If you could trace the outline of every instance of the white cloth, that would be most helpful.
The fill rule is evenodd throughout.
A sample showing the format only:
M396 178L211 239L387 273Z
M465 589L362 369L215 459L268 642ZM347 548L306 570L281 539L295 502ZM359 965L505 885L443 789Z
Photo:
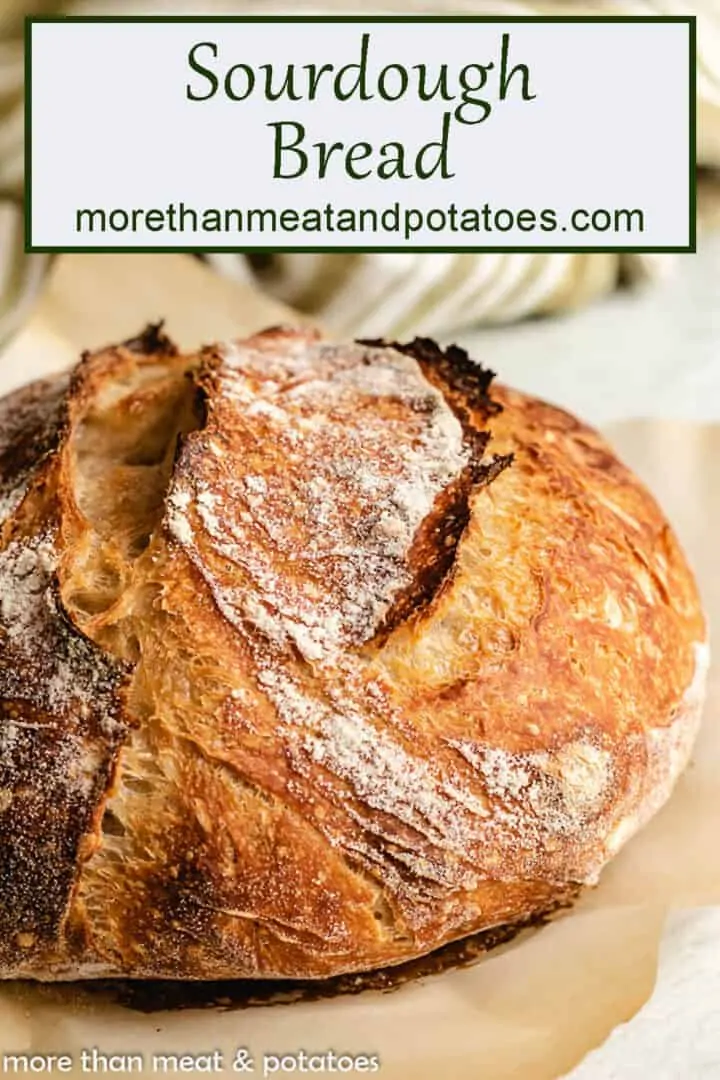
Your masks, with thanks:
M629 1023L619 1026L601 1047L589 1055L567 1076L567 1080L718 1080L720 1073L720 908L708 908L695 911L682 911L670 915L661 948L657 982L653 996Z

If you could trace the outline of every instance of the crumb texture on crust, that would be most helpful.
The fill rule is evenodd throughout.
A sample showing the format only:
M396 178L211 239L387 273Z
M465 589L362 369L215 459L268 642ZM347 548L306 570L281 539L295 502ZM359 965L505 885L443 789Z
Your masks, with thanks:
M131 341L85 357L71 377L22 391L16 407L0 402L0 503L5 509L0 581L0 974L50 978L115 975L164 978L319 977L402 962L479 929L523 920L573 894L663 801L686 760L699 716L705 628L694 582L675 537L651 497L596 433L560 410L501 386L457 348L441 350L431 342L328 344L309 332L278 329L184 357L156 326ZM38 829L21 846L23 798ZM59 884L36 906L50 875Z

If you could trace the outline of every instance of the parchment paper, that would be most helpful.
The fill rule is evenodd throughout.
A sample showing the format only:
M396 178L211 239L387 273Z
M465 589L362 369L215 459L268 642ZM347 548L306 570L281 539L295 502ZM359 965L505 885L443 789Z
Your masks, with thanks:
M720 680L717 665L712 669L710 698L693 761L670 802L606 871L598 888L584 896L572 912L494 952L472 968L444 973L386 994L369 993L327 1001L233 1011L210 1010L146 1015L79 997L73 990L10 984L0 988L0 1053L69 1054L75 1058L70 1076L83 1076L79 1053L96 1047L104 1054L142 1055L145 1075L152 1075L153 1053L204 1054L223 1050L226 1075L232 1075L236 1048L248 1048L254 1060L253 1076L263 1076L263 1054L336 1053L379 1056L381 1080L557 1080L641 1007L653 990L659 941L669 910L720 904L720 867L716 853L720 824L720 794L715 778L720 772ZM168 331L187 345L289 319L286 311L246 288L217 280L187 257L143 256L67 256L58 261L49 292L30 326L0 359L0 391L71 361L79 349L135 333L143 321L166 315ZM720 623L720 576L716 569L720 514L720 426L642 421L614 425L608 434L621 454L651 486L674 524L696 568L712 623ZM193 1073L208 1072L201 1058Z

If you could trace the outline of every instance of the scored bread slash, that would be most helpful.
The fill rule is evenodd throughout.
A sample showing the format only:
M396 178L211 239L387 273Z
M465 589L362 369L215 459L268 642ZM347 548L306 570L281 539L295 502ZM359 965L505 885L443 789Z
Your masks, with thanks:
M37 384L0 401L0 978L317 979L404 963L480 930L537 921L575 895L667 798L689 755L700 715L708 654L704 618L692 573L659 507L598 434L566 412L503 386L455 345L443 350L432 341L327 343L309 331L278 328L185 356L157 324L122 344L86 355L70 375Z
M173 535L202 567L208 560L229 561L233 569L225 587L220 570L213 578L215 598L226 613L289 639L306 660L319 660L335 650L363 644L431 601L452 564L455 550L469 518L469 500L475 487L490 481L510 460L509 456L486 463L482 458L489 436L462 424L439 390L427 380L413 355L375 345L334 346L300 333L278 330L206 354L198 382L207 395L208 419L203 429L188 436L168 498L168 524Z

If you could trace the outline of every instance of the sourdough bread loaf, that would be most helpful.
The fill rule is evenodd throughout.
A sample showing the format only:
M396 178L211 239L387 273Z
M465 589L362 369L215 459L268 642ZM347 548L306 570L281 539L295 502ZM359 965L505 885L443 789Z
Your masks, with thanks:
M74 371L22 389L0 402L0 973L3 978L311 978L396 964L477 930L532 917L596 880L603 865L666 799L688 756L699 719L707 657L706 630L695 584L673 532L649 494L596 433L559 409L499 385L457 347L442 351L431 342L328 344L307 331L274 330L184 356L156 326L134 340L84 357Z

